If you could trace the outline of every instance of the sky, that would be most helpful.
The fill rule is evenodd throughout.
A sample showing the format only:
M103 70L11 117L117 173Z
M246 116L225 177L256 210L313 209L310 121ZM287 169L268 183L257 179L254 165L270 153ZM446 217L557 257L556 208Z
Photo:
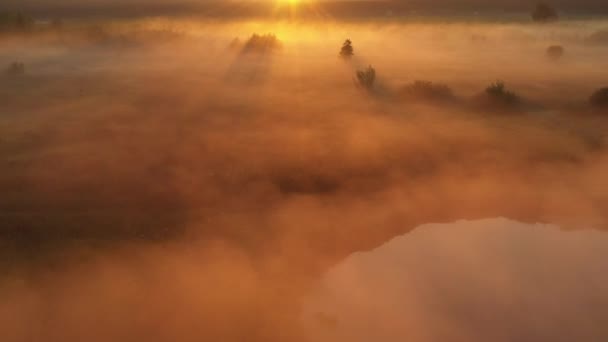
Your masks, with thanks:
M119 17L147 16L205 15L217 18L235 18L276 16L277 3L289 4L298 3L300 17L306 17L304 9L311 8L306 3L320 3L312 13L318 13L317 9L321 7L323 12L334 18L369 19L384 17L389 13L393 16L415 14L419 11L429 15L443 15L450 12L483 14L487 13L493 15L502 11L510 13L530 13L536 4L536 0L395 0L389 1L373 0L203 0L1 0L0 10L21 11L42 18L50 17L71 18L90 16ZM552 0L547 2L556 8L562 17L584 15L608 14L608 0Z
M3 3L10 6L20 5L29 7L38 5L49 6L70 6L81 7L87 4L105 5L122 4L148 4L164 4L171 5L187 3L198 4L196 3L225 2L229 1L215 0L4 0ZM502 7L531 7L537 1L531 0L432 0L428 1L418 0L395 0L393 2L411 4L433 4L431 5L442 4L453 6L494 5ZM553 0L547 2L556 6L607 6L606 0ZM276 0L256 0L260 2L272 2ZM371 3L376 0L370 0Z

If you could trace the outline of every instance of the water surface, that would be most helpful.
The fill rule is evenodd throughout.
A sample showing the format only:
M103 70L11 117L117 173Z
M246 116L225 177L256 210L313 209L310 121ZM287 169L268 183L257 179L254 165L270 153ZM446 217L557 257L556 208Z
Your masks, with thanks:
M431 224L420 227L411 233L397 238L372 251L354 254L327 273L315 292L307 302L303 318L314 341L603 341L608 340L608 327L605 320L608 315L608 234L591 230L566 232L553 225L525 224L504 219L493 219L471 222L463 221L450 224Z

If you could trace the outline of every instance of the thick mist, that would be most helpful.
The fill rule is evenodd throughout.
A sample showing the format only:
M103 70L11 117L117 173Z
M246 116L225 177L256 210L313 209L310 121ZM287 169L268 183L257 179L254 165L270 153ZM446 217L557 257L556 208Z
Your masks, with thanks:
M608 84L608 45L598 37L608 28L607 21L572 21L547 25L512 23L344 23L329 19L324 23L244 21L202 22L194 20L149 19L106 21L70 21L53 28L1 36L0 66L9 68L0 78L0 267L0 335L7 341L128 341L221 340L280 341L306 339L299 321L302 298L328 268L356 251L371 249L422 224L502 216L525 222L555 223L565 229L605 229L608 198L605 109L593 108L587 101L595 90ZM517 106L487 101L486 87L499 79L518 97ZM404 89L419 79L447 85L453 95L439 98ZM359 85L355 72L372 65L378 77L370 90ZM340 48L347 37L353 41L354 57L347 61L339 57ZM545 50L559 43L566 51L558 61L547 58ZM14 61L25 64L24 73L8 71Z
M404 236L398 237L371 251L353 254L330 270L305 302L302 318L312 341L403 341L506 341L521 340L544 341L597 341L606 339L608 332L603 322L608 306L605 259L608 236L602 232L587 230L564 232L551 225L529 225L503 219L484 220L425 225Z

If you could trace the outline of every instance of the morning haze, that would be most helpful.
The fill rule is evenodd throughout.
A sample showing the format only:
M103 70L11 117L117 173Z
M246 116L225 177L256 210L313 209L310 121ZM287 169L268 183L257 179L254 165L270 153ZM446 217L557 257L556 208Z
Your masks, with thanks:
M28 10L39 15L95 16L174 15L199 15L212 16L217 18L267 16L276 16L276 4L288 4L289 0L242 0L232 1L210 0L154 0L150 1L140 0L86 0L82 1L66 0L5 0L3 7L13 10ZM529 11L537 2L526 0L496 0L492 1L478 0L395 0L391 1L375 0L336 0L318 1L304 0L299 8L300 16L314 17L317 12L307 13L312 5L322 8L325 13L335 17L365 18L383 16L397 16L417 14L422 11L427 15L443 15L447 12L474 13L479 14L480 11L521 13ZM608 4L601 0L555 0L550 3L559 9L568 11L572 15L588 14L595 15L608 12Z
M4 1L0 13L0 336L3 341L365 341L607 341L608 286L605 257L608 214L608 21L600 1L486 1L318 2L287 0L263 2Z

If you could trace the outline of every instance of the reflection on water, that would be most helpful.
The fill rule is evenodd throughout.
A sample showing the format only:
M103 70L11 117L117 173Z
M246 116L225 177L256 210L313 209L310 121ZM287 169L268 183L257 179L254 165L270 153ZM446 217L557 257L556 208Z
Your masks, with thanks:
M501 219L426 225L373 251L353 255L329 271L304 304L303 322L313 341L590 341L608 341L608 234L590 230L566 232L552 225L532 225Z

